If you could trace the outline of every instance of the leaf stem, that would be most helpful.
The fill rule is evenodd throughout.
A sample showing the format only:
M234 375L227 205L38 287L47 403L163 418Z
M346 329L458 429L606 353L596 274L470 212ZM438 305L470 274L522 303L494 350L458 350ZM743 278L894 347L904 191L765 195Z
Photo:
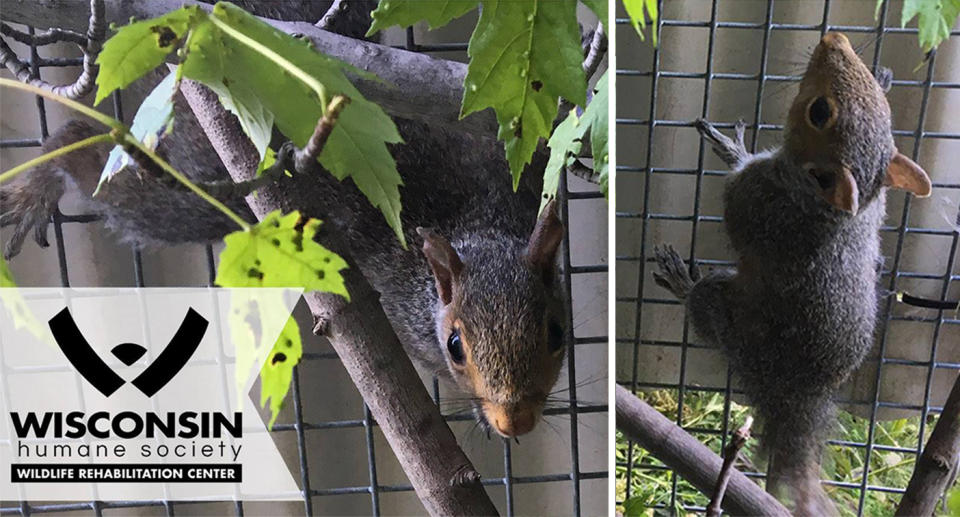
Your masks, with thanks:
M62 104L79 112L111 128L127 131L126 126L121 122L92 108L71 99L63 97L44 89L25 83L15 80L0 78L0 86L5 86L33 93Z
M36 166L53 159L79 149L104 142L110 142L114 138L108 133L96 135L51 151L12 168L0 175L0 184L9 181L19 174Z
M32 85L0 77L0 86L6 86L36 94L69 107L113 129L109 134L99 135L77 142L27 162L4 173L0 178L1 183L25 170L50 159L98 142L111 140L116 142L123 147L133 146L188 188L234 221L245 231L249 231L250 225L221 202L203 190L151 150L130 133L129 128L121 122L80 103Z
M325 88L320 82L288 60L268 47L249 37L220 19L215 13L208 18L215 26L241 43L253 49L275 63L283 69L287 71L310 87L318 94L323 112L325 115L328 102Z
M129 133L124 133L122 136L123 146L130 145L135 147L155 163L189 189L230 218L240 226L243 231L249 231L252 226L244 220L220 201L205 191L177 170L171 165Z

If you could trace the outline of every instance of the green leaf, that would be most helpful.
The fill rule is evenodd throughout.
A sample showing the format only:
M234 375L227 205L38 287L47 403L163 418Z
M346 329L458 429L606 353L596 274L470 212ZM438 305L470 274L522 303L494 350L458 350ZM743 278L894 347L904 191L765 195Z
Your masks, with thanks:
M955 516L960 515L960 485L956 485L948 491L947 498L947 507L949 511L949 515Z
M394 123L379 106L365 99L347 78L344 72L368 77L372 76L339 60L327 57L315 51L310 44L277 30L235 6L221 2L215 6L212 16L261 46L272 55L252 47L208 22L199 25L191 36L184 65L184 76L199 81L217 92L226 107L238 115L246 131L252 136L263 158L273 124L300 148L306 144L323 113L323 103L317 92L297 76L305 74L321 84L328 100L337 94L347 95L352 101L343 111L319 158L320 164L339 179L351 178L360 190L383 214L400 241L405 246L400 215L401 208L399 190L402 181L386 144L403 142Z
M918 38L920 46L924 52L928 52L936 48L943 41L949 38L951 29L960 15L960 0L904 0L901 13L901 27L905 27L913 18L917 17L917 24L919 31Z
M647 506L645 498L642 495L625 500L623 504L624 509L623 516L626 517L646 517L647 513Z
M283 405L283 401L290 389L294 367L298 364L302 356L302 341L298 324L292 315L284 327L260 372L261 388L260 406L264 407L267 401L270 401L271 418L268 423L268 429L271 430Z
M223 287L299 287L309 291L314 290L339 294L349 299L340 271L347 268L347 263L340 257L313 240L321 221L314 219L303 221L297 210L282 216L279 210L270 213L263 220L248 231L240 231L229 234L224 238L225 247L220 256L220 262L215 283Z
M593 153L594 172L598 174L601 191L607 196L607 185L609 164L608 145L608 74L605 72L598 81L594 89L594 96L581 117L577 117L575 110L571 110L566 119L557 126L548 142L550 156L544 172L543 193L541 197L541 211L549 200L555 197L560 175L565 167L569 166L580 153L582 140L587 131L590 131L591 148Z
M590 9L591 9L603 25L608 34L609 33L608 18L608 4L606 0L580 0Z
M477 8L480 0L446 0L427 2L420 0L380 0L377 8L371 14L373 22L366 36L370 36L381 30L394 26L408 27L422 20L426 20L430 29L435 29L443 26L455 19Z
M16 284L13 278L12 272L10 270L6 261L7 260L0 255L0 288L16 287Z
M576 109L572 109L568 115L556 128L548 143L550 150L550 155L544 172L543 191L541 198L540 212L549 201L555 198L558 186L560 174L564 171L566 166L570 165L580 152L582 144L581 140L585 132L586 127L576 113Z
M657 0L623 0L623 5L633 27L642 41L644 37L643 31L646 27L646 20L648 16L650 20L652 42L655 47L657 43L657 33L658 11ZM646 11L646 16L643 12Z
M600 188L604 195L608 195L609 154L608 143L609 118L608 75L606 71L596 84L594 97L583 114L584 122L590 126L590 138L594 172L599 175Z
M516 190L524 165L529 162L540 138L548 137L556 114L558 97L563 97L581 106L585 104L586 82L583 71L579 28L576 17L576 0L536 0L521 2L506 0L483 0L480 19L469 43L468 53L470 57L461 112L461 118L489 107L494 108L500 127L497 137L505 142L506 154Z
M156 150L161 138L171 130L173 125L173 97L178 91L178 72L174 71L168 74L150 93L142 102L135 115L130 130L131 134L152 150ZM133 163L132 158L125 152L121 146L117 145L111 151L101 173L97 188L98 192L101 185L122 170Z
M41 341L51 345L53 344L49 330L46 324L41 322L36 318L18 289L12 274L5 259L0 255L0 302L7 312L7 316L13 320L15 329L24 329Z
M100 68L96 81L98 87L94 104L98 104L115 90L124 88L161 64L171 51L176 49L193 24L207 15L196 6L188 6L153 19L133 23L123 27L105 43L96 61Z

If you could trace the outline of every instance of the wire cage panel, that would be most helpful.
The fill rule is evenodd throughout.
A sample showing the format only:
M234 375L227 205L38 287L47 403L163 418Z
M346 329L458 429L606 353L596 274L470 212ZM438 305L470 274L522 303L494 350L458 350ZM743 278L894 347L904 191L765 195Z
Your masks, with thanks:
M898 149L922 163L934 181L934 196L925 200L910 199L897 191L888 196L887 220L882 230L883 288L933 299L956 300L960 295L960 265L958 259L960 173L953 162L960 151L960 39L956 30L927 61L917 47L917 30L898 28L900 3L885 3L874 20L873 2L799 1L756 0L740 2L696 1L661 2L658 47L640 41L620 11L617 20L617 133L618 143L616 229L616 381L640 394L718 452L726 442L727 436L749 410L721 351L703 344L690 327L681 304L651 281L653 245L672 243L683 257L707 269L734 265L722 224L722 191L728 169L699 138L692 121L703 116L728 134L739 118L747 122L746 143L751 152L778 146L786 113L811 51L825 31L845 31L867 66L886 66L894 70L894 87L888 95L894 116L894 133ZM876 462L890 455L912 465L960 368L960 334L960 321L955 313L904 306L887 297L882 300L880 338L875 351L838 397L842 407L861 420L842 420L842 426L856 427L862 437L844 427L835 431L825 463L826 483L845 514L865 515L879 511L878 498L902 493L912 467L902 481L884 477ZM674 511L703 511L708 500L670 472L653 484L650 479L668 470L636 445L621 443L617 455L618 504L638 494ZM885 435L889 419L914 418L895 444ZM834 458L850 459L872 467L842 476ZM756 464L746 474L762 477Z
M516 444L487 436L476 430L472 416L444 402L450 390L427 375L424 380L468 456L472 460L497 507L505 515L547 513L558 515L605 514L607 507L607 405L606 401L607 329L606 202L595 186L566 176L560 182L561 215L568 229L561 250L561 275L574 327L568 334L567 361L556 388L571 403L548 410L537 430ZM109 502L95 500L52 504L34 501L5 501L0 504L0 515L56 514L61 515L266 515L291 514L382 515L423 513L423 508L383 436L329 344L313 335L305 335L303 362L296 368L291 392L274 428L278 447L304 491L303 501L280 503L248 502L197 503L161 501ZM138 286L211 285L216 271L217 246L178 246L167 249L125 250L105 231L95 215L85 214L68 192L54 220L52 246L49 250L24 249L26 259L10 263L21 285L133 285ZM466 39L477 19L467 16L440 30L428 32L423 28L388 31L385 43L444 58L465 61ZM37 120L39 130L22 139L0 135L4 162L19 163L35 155L42 140L68 115L38 99L35 106L4 104L5 120L10 112ZM11 42L18 54L31 56L35 73L49 80L73 81L80 58L61 58L62 49L30 48ZM114 114L120 120L130 120L135 101L114 95ZM311 316L302 302L294 312L303 329L310 328ZM109 274L91 267L76 268L87 261L115 264ZM45 276L37 271L55 271L58 276ZM117 255L131 257L120 263Z

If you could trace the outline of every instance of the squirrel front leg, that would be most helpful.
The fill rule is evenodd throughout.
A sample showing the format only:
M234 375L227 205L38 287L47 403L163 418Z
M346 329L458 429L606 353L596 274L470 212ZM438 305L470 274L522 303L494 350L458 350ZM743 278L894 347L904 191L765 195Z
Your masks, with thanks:
M738 120L735 125L735 138L732 139L723 134L707 121L703 119L697 119L694 124L696 128L703 138L710 142L715 153L733 170L737 170L753 156L746 149L744 141L744 137L746 124L742 119Z
M679 254L671 245L655 247L655 257L659 270L653 273L655 282L672 293L685 304L695 330L705 340L715 346L729 347L733 343L727 343L732 326L731 308L736 306L733 296L731 285L736 273L731 270L723 270L712 272L705 276L701 275L697 266L693 265L688 270Z

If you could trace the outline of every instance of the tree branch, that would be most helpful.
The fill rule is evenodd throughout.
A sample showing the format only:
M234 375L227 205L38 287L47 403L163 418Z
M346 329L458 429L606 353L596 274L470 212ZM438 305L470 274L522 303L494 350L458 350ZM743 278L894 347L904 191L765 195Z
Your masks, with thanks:
M99 68L95 62L105 40L104 0L89 0L89 14L85 37L74 30L55 28L37 35L31 35L16 30L4 23L1 28L2 33L22 42L40 45L47 44L57 41L70 41L79 45L83 52L82 73L71 85L54 85L34 76L30 65L20 60L4 40L0 38L0 65L7 67L18 80L71 99L76 99L84 96L93 90L97 73Z
M427 510L434 515L492 515L498 513L482 486L472 465L460 448L403 349L379 303L379 297L357 268L353 266L342 275L353 302L336 295L314 292L304 296L319 324L318 328L326 335L364 399ZM259 157L234 116L225 110L212 92L191 81L184 81L181 90L234 181L248 180L256 169ZM248 196L247 201L259 217L275 209L288 210L298 209L306 214L323 212L318 206L327 198L311 175L325 171L302 171L284 181L259 190L256 198ZM345 247L329 230L330 224L321 227L322 242L353 265Z
M730 479L731 473L734 469L733 466L738 456L739 451L746 443L750 436L750 431L753 421L753 417L748 416L743 426L735 431L730 441L725 448L722 467L716 484L714 489L714 493L706 510L707 517L720 517L723 498Z
M938 500L948 488L956 473L958 458L960 458L960 375L958 375L937 423L921 455L916 464L914 472L898 507L896 516L933 515Z
M710 493L720 473L722 460L699 441L621 386L616 385L616 422L617 428L691 483L704 494ZM740 472L733 470L730 474L729 484L722 507L729 512L744 515L790 516L789 511L773 497Z
M583 70L588 81L593 76L607 51L608 41L602 23L598 23L589 46L587 55L583 64Z
M345 61L380 77L383 81L357 80L357 87L366 98L376 103L395 116L428 122L434 124L455 125L458 129L488 136L496 134L498 126L492 109L472 114L462 120L459 119L463 82L466 75L466 64L435 58L417 53L342 36L326 31L306 22L287 22L261 18L267 23L289 34L300 34L310 39L316 49L325 54ZM35 0L28 2L3 2L3 20L39 27L57 27L67 30L86 30L75 14L81 9L86 9L86 0ZM105 23L127 24L131 16L141 19L156 17L186 5L198 5L208 11L212 6L191 0L105 0L106 10Z

